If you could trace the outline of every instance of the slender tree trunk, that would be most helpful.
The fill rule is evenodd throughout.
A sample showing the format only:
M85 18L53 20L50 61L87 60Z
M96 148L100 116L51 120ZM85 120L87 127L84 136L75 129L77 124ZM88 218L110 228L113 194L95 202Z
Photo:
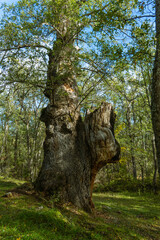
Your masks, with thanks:
M14 146L14 174L17 175L17 171L18 167L17 168L18 164L18 129L16 129L15 141Z
M32 180L32 163L31 148L30 140L29 127L29 122L27 119L26 124L26 133L27 147L27 171L28 169L27 173L29 177L30 180Z
M5 169L8 163L7 161L8 159L8 145L7 147L8 141L8 135L9 127L8 120L6 117L4 125L4 134L2 144L0 153L1 165L1 170L4 174L5 173Z
M141 171L142 185L142 192L144 192L144 166L142 165L140 165Z
M153 154L154 166L154 170L153 181L153 185L154 193L157 193L157 184L156 180L157 176L157 164L156 151L155 142L155 138L153 135L152 144L152 150Z
M129 103L127 110L127 116L126 114L128 128L130 141L130 146L131 160L132 164L133 176L136 180L137 178L137 174L136 163L134 153L134 135L132 133L131 118L131 103Z
M160 179L160 0L155 0L156 8L156 37L157 41L156 46L156 52L154 65L152 83L152 97L151 101L152 115L152 119L153 129L155 137L156 152L158 165L159 181Z
M134 154L133 151L134 153L133 147L131 151L132 153L131 159L132 163L133 171L133 176L136 180L137 178L137 171L136 167L135 156L132 154Z

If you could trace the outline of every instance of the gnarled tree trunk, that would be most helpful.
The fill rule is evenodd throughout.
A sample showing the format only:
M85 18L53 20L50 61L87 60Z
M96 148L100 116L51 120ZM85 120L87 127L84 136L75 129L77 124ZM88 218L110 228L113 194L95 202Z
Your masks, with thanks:
M38 191L42 191L46 194L58 196L61 201L66 202L70 202L79 207L87 211L91 211L92 203L91 198L94 181L96 174L103 166L109 162L116 162L119 158L119 145L115 139L113 130L115 117L111 105L107 103L103 103L100 108L87 115L83 122L80 113L80 108L78 107L78 94L76 82L75 63L75 50L73 42L76 27L62 13L62 18L56 40L54 44L53 49L49 54L48 77L45 94L49 99L50 103L48 105L42 112L41 119L46 124L46 138L44 144L44 159L41 170L35 183L35 187Z
M86 117L84 121L82 121L79 110L75 110L77 106L77 101L78 97L74 86L71 83L62 85L59 90L61 93L56 99L55 105L48 105L46 109L43 110L41 120L45 122L46 126L46 138L44 144L44 161L40 172L35 184L36 189L50 195L58 195L59 199L64 202L72 202L74 205L89 211L93 205L91 199L94 182L97 172L105 165L110 162L116 162L119 158L119 153L120 149L118 144L114 137L113 129L114 125L114 114L110 103L102 103L101 107L88 115Z

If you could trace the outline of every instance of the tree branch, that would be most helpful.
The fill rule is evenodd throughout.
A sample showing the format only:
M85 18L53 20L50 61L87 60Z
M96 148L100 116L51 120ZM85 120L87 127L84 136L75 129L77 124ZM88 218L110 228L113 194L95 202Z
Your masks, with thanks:
M141 16L136 16L132 18L129 19L125 19L125 21L130 21L136 19L144 18L147 17L145 18L150 17L155 17L155 15L145 15Z
M35 45L27 44L29 45L25 44L27 45L23 44L25 45L21 45L13 47L0 49L0 52L8 51L13 50L18 50L24 48L31 48L29 47L33 48L37 48L35 47L42 48L43 48L49 51L51 50L51 49L47 47L40 44Z
M101 9L97 9L90 12L82 15L82 17L89 16L104 10L108 5L109 7L109 4L104 5Z
M84 97L82 99L78 104L76 107L75 112L77 109L82 103L89 95L95 88L97 86L98 86L99 83L103 80L104 76L104 75L98 80L100 81L98 81L94 84L88 89L87 90L85 93Z

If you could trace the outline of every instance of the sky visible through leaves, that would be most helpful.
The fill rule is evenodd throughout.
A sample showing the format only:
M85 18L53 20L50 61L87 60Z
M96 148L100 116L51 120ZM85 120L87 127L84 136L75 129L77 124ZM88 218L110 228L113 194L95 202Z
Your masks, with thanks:
M1 8L1 4L4 3L10 4L15 3L19 0L0 0L0 6ZM0 10L0 19L2 17L2 13L3 13L1 9Z
M17 2L17 0L0 0L0 5L1 3L5 3L9 4Z

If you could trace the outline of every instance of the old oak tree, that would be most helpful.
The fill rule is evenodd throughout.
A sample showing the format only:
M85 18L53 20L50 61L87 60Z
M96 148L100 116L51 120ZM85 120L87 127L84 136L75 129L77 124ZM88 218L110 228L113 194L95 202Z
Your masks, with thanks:
M4 16L1 22L1 64L3 71L1 80L4 80L4 85L9 82L13 83L17 81L23 84L32 84L37 88L44 88L44 94L49 99L47 107L42 110L40 119L45 123L46 129L46 138L44 144L44 158L42 166L38 176L34 184L35 189L49 195L57 195L62 202L70 202L74 205L84 209L89 212L93 206L92 201L92 193L95 177L99 170L108 163L118 161L120 156L120 147L114 136L114 130L115 114L110 103L103 102L100 107L89 113L85 113L85 117L81 118L81 102L79 98L78 82L79 76L83 75L83 69L92 66L93 72L96 72L96 62L93 55L94 47L91 52L89 48L95 42L100 33L103 28L108 28L108 33L112 36L114 31L118 28L124 28L124 16L130 14L130 10L136 1L123 1L119 1L116 5L111 1L99 1L95 0L83 1L71 0L67 1L57 0L20 0L17 4L9 6L4 6ZM15 79L15 72L18 73L17 77ZM119 4L123 7L119 10ZM22 81L21 75L25 76ZM88 39L89 34L92 36ZM103 74L99 70L99 74Z

